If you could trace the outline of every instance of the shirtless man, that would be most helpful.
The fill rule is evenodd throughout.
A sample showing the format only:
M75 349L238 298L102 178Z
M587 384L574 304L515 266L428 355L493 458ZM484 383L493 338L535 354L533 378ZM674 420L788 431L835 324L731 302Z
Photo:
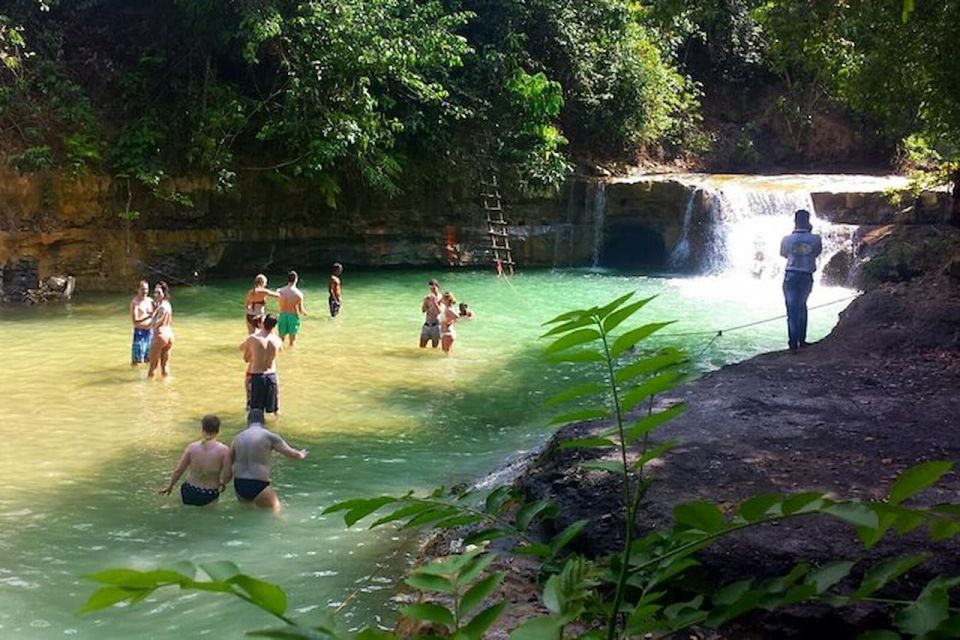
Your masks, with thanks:
M278 320L269 313L263 320L261 330L251 334L240 344L240 348L248 365L249 388L248 409L259 408L265 413L278 413L278 381L276 369L276 355L283 347L283 341L272 332Z
M255 278L253 288L248 291L245 298L246 318L249 332L253 332L259 330L259 325L258 320L263 318L266 313L266 301L268 297L279 298L279 293L267 288L267 277L263 274L258 274Z
M432 342L432 347L435 348L440 344L440 324L439 317L441 313L441 298L439 281L432 279L428 282L429 292L424 298L421 307L421 312L425 313L425 321L421 330L420 341L420 348L425 348L428 341Z
M255 506L276 511L280 509L280 502L275 490L270 486L271 452L275 451L291 459L302 460L309 454L306 450L296 450L291 447L279 436L266 429L263 423L263 411L259 409L251 409L248 414L248 427L236 436L230 446L228 474L232 468L234 488L239 500L246 503L252 502Z
M149 361L150 345L152 340L151 317L154 311L154 301L149 295L149 283L145 280L141 280L138 285L138 293L131 301L129 307L132 322L134 327L131 354L131 367Z
M226 478L229 474L228 467L229 447L217 441L220 428L220 421L216 415L207 415L201 420L202 432L202 439L187 446L184 451L179 462L172 472L168 485L158 492L163 495L168 495L185 470L189 469L188 480L181 485L180 491L183 504L194 506L204 506L216 501L225 487Z
M340 277L343 271L343 267L340 263L336 262L332 266L332 273L328 282L328 290L329 294L328 299L329 309L331 317L336 317L339 313L342 303L342 298L341 281Z
M300 318L307 315L303 305L304 295L297 286L298 280L298 274L294 271L290 271L288 275L288 284L279 290L279 316L278 331L281 341L289 335L290 339L289 344L293 348L300 326Z
M165 377L169 374L168 367L169 355L173 345L172 308L170 301L168 283L160 282L156 286L154 292L156 308L151 319L153 334L150 349L150 364L147 377L153 377L158 364L160 365L161 375Z

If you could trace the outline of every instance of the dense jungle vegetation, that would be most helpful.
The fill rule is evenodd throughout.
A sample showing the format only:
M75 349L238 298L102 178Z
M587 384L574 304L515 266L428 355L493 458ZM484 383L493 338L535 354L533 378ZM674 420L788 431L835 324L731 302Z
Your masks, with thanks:
M953 32L960 19L960 1L917 2L906 0L342 0L5 0L0 6L0 152L16 170L102 171L159 189L167 175L210 175L224 189L233 188L244 172L263 172L280 179L305 181L334 203L344 188L359 188L394 193L494 166L521 187L555 186L578 160L633 162L640 158L689 160L707 157L717 137L703 117L718 88L775 87L775 114L799 151L814 132L817 110L838 109L867 132L888 160L906 159L918 167L955 169L960 118L960 67ZM746 164L764 133L748 122L738 130L730 165Z

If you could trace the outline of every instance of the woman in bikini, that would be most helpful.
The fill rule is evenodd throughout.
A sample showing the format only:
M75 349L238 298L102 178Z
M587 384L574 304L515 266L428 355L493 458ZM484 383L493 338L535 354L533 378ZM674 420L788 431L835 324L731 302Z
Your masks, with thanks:
M440 325L441 346L444 353L449 355L456 337L454 325L460 318L456 305L457 303L456 299L452 293L448 291L443 294L442 299L441 312L439 317Z
M162 376L166 377L168 373L168 367L169 355L173 345L174 338L172 326L172 308L170 300L168 283L160 281L156 286L154 292L154 299L156 307L151 320L153 335L150 351L150 365L147 377L153 377L158 364L159 364Z
M255 278L253 288L248 291L245 298L246 318L249 334L258 330L260 322L266 314L266 301L268 297L280 298L279 293L267 288L267 280L266 276L262 274L258 274Z

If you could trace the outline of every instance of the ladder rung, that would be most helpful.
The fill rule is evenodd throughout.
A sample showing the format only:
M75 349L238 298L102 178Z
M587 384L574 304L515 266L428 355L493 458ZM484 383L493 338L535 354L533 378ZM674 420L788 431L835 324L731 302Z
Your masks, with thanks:
M501 211L503 210L501 205L497 204L498 205L490 205L484 204L484 209L487 211Z
M498 191L493 193L481 193L480 196L484 198L494 198L498 199L502 197L501 196Z
M489 236L490 235L500 237L509 237L509 236L508 232L492 230L492 229L488 231Z

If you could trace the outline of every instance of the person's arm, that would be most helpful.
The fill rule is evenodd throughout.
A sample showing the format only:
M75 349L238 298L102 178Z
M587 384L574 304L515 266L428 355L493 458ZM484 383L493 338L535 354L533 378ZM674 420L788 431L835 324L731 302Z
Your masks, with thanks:
M129 306L131 320L134 325L138 322L137 311L137 306L132 299Z
M421 312L426 313L428 309L428 302L429 296L425 296L422 302L421 308Z
M304 297L301 293L297 299L297 305L296 307L298 315L302 316L306 316L308 315L304 307Z
M280 454L292 459L302 460L307 456L308 452L306 449L301 450L297 450L291 447L279 436L271 432L270 437L272 448Z
M168 495L171 493L172 489L189 465L190 461L190 448L189 446L185 449L181 458L171 474L170 480L167 486L158 492L163 495Z
M245 362L250 362L250 356L251 356L249 347L250 341L250 336L239 345L238 350L243 351L243 357Z
M221 476L219 485L221 494L232 480L233 474L234 450L232 444L227 451L221 470Z
M789 236L785 236L781 241L780 248L780 253L781 257L788 258L788 242Z
M266 296L276 298L280 298L279 290L272 290L264 288L263 292Z

